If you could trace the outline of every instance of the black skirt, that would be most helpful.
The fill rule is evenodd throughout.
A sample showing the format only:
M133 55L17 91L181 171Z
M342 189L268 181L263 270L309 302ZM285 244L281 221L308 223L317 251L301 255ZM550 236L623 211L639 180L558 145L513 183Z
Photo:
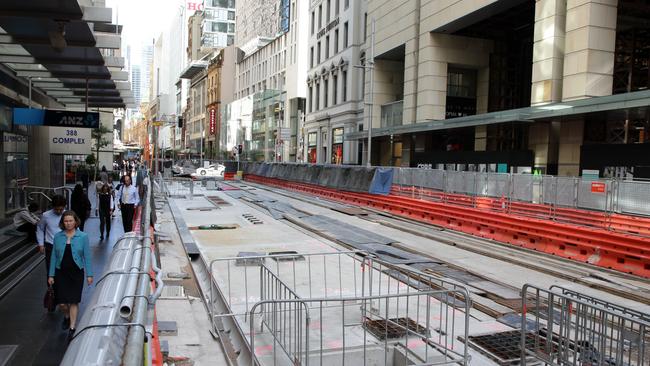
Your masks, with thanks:
M75 304L80 302L83 288L84 275L84 271L77 266L73 259L71 251L70 245L66 245L65 251L61 263L61 268L56 270L55 277L54 290L57 304Z

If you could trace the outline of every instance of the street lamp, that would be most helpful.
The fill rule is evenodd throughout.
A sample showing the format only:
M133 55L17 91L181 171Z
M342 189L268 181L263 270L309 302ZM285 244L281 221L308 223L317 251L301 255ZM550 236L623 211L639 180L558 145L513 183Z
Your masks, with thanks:
M369 117L369 121L367 143L368 147L367 152L367 166L371 168L372 132L373 113L374 105L374 52L375 24L375 20L373 16L371 23L371 40L370 55L369 55L365 65L354 65L354 67L361 68L365 70L370 70L370 102L365 104L370 106Z

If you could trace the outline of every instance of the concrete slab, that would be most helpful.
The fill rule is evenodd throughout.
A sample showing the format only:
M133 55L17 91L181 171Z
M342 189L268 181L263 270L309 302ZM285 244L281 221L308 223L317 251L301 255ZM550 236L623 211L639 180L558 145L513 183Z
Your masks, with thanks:
M209 318L193 278L191 277L192 271L183 247L181 238L175 227L169 206L165 206L162 210L157 212L158 218L157 226L171 240L158 242L161 255L161 267L167 273L185 274L176 278L164 280L166 284L173 282L172 286L180 286L183 291L178 293L175 292L173 297L161 297L156 304L157 319L164 321L173 319L177 326L177 331L175 335L160 334L161 342L166 342L169 357L178 358L186 357L197 365L228 365L219 343L210 335Z

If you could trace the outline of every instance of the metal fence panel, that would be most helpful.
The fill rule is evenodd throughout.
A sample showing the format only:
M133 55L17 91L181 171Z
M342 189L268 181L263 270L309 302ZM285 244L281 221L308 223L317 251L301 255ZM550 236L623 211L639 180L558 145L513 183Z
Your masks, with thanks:
M617 211L623 213L627 213L650 216L650 202L648 201L650 197L650 182L628 181L620 181L618 186Z
M515 200L529 202L533 202L533 190L534 176L532 175L515 174L512 179L513 183L512 199Z
M435 169L437 170L428 170L427 173L430 177L429 182L430 180L430 188L436 189L437 190L444 191L445 187L445 171L443 170L439 170Z
M511 179L509 174L496 174L486 173L486 188L485 195L492 197L509 197L510 193L510 183Z
M611 181L600 181L578 180L577 199L577 207L582 208L604 211L608 210L608 192L610 192L611 185ZM605 186L604 192L594 191L592 184L594 183L603 183Z
M638 366L647 365L650 361L650 347L646 346L650 330L650 324L646 319L638 317L619 306L611 306L606 302L597 299L556 290L547 290L526 284L522 290L523 301L522 324L529 324L521 329L521 337L522 365L526 365L528 357L552 365L619 365Z
M556 191L554 200L554 204L559 206L572 207L576 207L577 202L576 193L577 179L572 177L556 177Z

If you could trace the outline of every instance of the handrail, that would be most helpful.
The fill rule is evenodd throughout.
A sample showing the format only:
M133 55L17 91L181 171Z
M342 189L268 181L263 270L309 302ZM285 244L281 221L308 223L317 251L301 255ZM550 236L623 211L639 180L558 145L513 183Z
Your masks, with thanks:
M41 195L47 199L47 200L51 202L52 200L51 198L44 193L39 191L40 192L31 192L27 193L27 195L30 199L32 196L33 195Z

